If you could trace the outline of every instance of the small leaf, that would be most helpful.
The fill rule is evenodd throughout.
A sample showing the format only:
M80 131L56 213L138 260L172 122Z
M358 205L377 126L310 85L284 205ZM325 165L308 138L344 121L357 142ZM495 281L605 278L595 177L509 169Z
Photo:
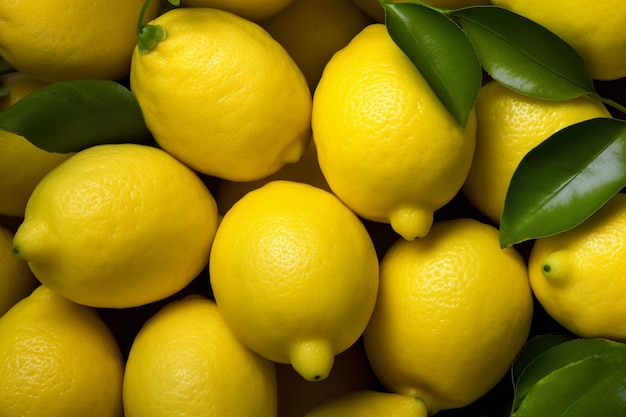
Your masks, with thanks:
M511 375L515 386L517 386L519 381L520 376L527 366L528 366L540 355L544 353L551 348L565 342L572 340L573 336L569 334L546 334L531 338L526 344L514 362L511 368Z
M579 54L567 43L544 27L522 16L503 8L495 6L473 6L451 12L452 17L457 18L478 53L482 65L490 76L510 88L522 94L543 99L564 100L595 92L593 82L585 63Z
M16 72L16 71L7 61L0 57L0 75L4 75L9 73Z
M145 125L139 105L128 89L116 82L103 80L79 80L53 83L38 89L26 96L4 111L0 113L0 129L22 136L38 147L51 152L65 153L78 151L90 146L107 143L140 142L150 139L150 134Z
M442 103L454 117L462 128L464 128L475 103L482 80L482 70L475 51L460 27L445 15L428 7L419 4L403 3L394 4L382 2L385 12L385 21L388 32L396 44L400 47L413 63Z
M614 417L622 417L626 408L626 345L601 339L581 340L564 343L550 350L553 359L565 364L563 366L557 365L530 388L518 407L513 409L512 417L587 417L591 416ZM557 357L560 353L568 357L564 360Z
M553 235L573 228L588 218L626 185L626 121L609 118L596 118L569 126L557 132L526 154L518 166L512 178L506 195L502 217L500 223L500 246L505 247L525 240Z
M513 409L516 409L536 384L544 378L554 372L575 362L579 362L591 356L608 355L617 357L621 360L626 360L626 345L608 340L598 338L596 339L576 339L568 341L563 341L554 345L535 357L524 369L519 376L515 388L515 393L513 405ZM557 342L555 338L552 342Z

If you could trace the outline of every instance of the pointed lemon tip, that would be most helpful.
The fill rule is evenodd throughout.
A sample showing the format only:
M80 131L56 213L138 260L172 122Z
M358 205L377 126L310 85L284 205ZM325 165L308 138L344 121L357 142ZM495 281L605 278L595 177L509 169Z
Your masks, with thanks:
M562 281L567 275L567 264L566 255L562 252L554 252L546 257L543 261L540 266L542 275L549 281L554 283Z
M431 210L409 207L405 207L394 210L390 215L389 220L392 228L401 236L406 240L411 241L417 238L425 237L429 232L433 222L433 213Z
M296 344L291 351L289 357L290 362L294 369L305 379L309 381L320 381L326 379L330 372L334 361L334 354L329 344L322 341L313 341Z
M42 222L24 221L19 227L14 235L12 251L18 257L27 261L29 261L37 257L45 251L44 247L44 243L48 234L46 224Z

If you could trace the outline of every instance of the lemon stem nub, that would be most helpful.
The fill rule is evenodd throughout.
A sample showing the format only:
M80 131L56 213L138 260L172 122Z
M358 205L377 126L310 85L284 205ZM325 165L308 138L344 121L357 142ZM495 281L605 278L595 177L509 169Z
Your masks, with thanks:
M545 278L552 282L557 282L562 280L566 274L566 268L565 266L567 263L564 258L565 255L561 252L556 252L549 255L542 263L540 267L542 273Z
M137 24L138 48L140 54L147 54L155 47L158 42L166 38L166 31L162 26L154 25L143 25L144 16L148 7L152 0L145 0L139 15Z

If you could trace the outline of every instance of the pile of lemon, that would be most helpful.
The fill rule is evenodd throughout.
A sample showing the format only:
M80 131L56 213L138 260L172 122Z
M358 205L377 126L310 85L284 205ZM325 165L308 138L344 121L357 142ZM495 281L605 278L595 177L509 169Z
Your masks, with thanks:
M563 329L581 337L604 337L626 343L626 286L621 278L626 264L626 196L619 194L579 228L520 247L500 248L498 227L508 184L522 156L557 130L594 117L611 117L604 105L587 97L557 103L524 97L493 81L485 82L466 127L462 130L386 31L382 6L375 0L183 0L178 8L141 0L52 1L0 3L0 56L16 70L0 79L7 92L0 100L0 112L43 86L62 80L101 79L124 82L136 98L154 142L98 145L66 155L41 150L19 135L0 131L0 416L5 417L89 416L98 417L218 416L222 417L425 416L471 405L497 386L532 333L533 312L539 304ZM610 1L492 1L537 21L572 43L588 62L595 79L626 77L626 55L615 51L625 42L626 9ZM491 3L478 0L432 0L427 3L444 9Z

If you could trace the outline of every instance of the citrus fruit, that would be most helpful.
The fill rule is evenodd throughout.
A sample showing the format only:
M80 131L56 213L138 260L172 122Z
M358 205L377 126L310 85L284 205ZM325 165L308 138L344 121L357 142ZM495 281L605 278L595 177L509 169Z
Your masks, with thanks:
M532 318L533 302L525 261L514 248L500 249L498 229L474 219L460 218L436 222L427 237L410 241L399 239L385 254L380 265L380 287L375 310L363 336L367 355L373 370L383 385L391 392L419 398L424 401L431 415L443 409L460 408L472 403L492 389L506 374L528 337Z
M0 320L0 408L3 417L55 417L59 416L76 417L122 417L122 392L123 362L116 341L94 309L71 302L42 285L10 309Z
M489 0L424 0L423 3L434 7L446 9L455 9L477 5L486 5L491 4ZM385 22L385 15L384 10L378 0L351 0L360 8L375 20L381 23ZM409 0L395 0L391 3L407 3L412 2Z
M195 170L212 176L237 181L253 181L274 173L287 163L299 161L310 137L311 95L303 74L283 47L258 25L237 15L222 10L205 8L179 8L167 12L152 21L150 26L163 28L167 36L146 53L134 52L131 68L130 85L143 113L147 126L161 147Z
M215 299L226 321L238 338L247 346L266 358L279 363L288 363L307 380L317 381L327 377L332 367L334 356L350 347L360 336L368 321L374 306L378 284L378 259L369 235L356 215L331 193L307 184L288 181L274 181L246 194L223 217L212 248L209 265L210 279Z
M528 152L558 131L573 124L597 117L610 117L610 113L603 104L589 97L582 97L561 101L552 101L533 98L517 93L494 80L484 85L479 92L476 104L477 125L476 146L473 162L463 188L464 193L471 204L479 211L497 224L500 220L509 183L519 163Z
M335 398L328 400L303 416L306 417L341 417L348 416L371 417L385 416L392 417L427 417L428 413L424 403L413 397L399 394L369 390L356 390L347 393Z
M317 156L317 152L313 141L310 141L306 150L300 161L292 164L288 164L275 173L261 179L255 181L243 182L223 180L217 185L217 190L215 196L219 212L222 214L226 213L234 204L248 192L261 187L263 185L276 180L286 180L305 183L329 191L331 191L319 167Z
M71 153L64 154L48 152L34 145L23 137L0 129L0 196L0 213L11 216L23 217L27 201L34 188L44 175L54 167L71 156ZM0 77L0 83L7 89L8 93L0 98L0 111L5 110L28 94L49 83L34 79L23 74L15 72Z
M0 225L0 317L20 300L27 296L37 287L38 283L28 266L26 262L14 256L12 251L13 233L4 227Z
M170 417L175 415L217 417L272 417L276 415L276 380L274 364L264 359L241 344L225 323L219 310L214 302L200 295L189 295L182 299L169 302L147 321L137 335L131 347L125 370L123 389L125 417Z
M132 52L137 40L137 23L144 0L98 0L87 2L77 2L69 0L44 0L39 2L17 1L4 1L0 3L0 54L13 68L31 77L48 81L59 81L81 79L103 79L118 80L128 75ZM145 22L157 16L159 1L152 1L144 16Z
M447 203L458 193L469 171L475 144L475 117L472 111L465 130L461 128L435 95L413 64L391 38L383 24L372 24L361 31L347 46L336 53L328 63L315 92L313 103L312 126L320 167L331 189L350 208L365 219L391 224L395 231L407 240L427 235L433 220L433 213Z
M96 145L79 152L47 174L37 186L28 202L24 220L14 236L14 252L28 263L37 278L52 289L75 302L92 306L121 308L141 305L164 298L182 289L200 273L207 264L211 244L217 227L217 209L214 199L204 184L194 172L161 149L137 144Z
M347 45L352 38L366 26L373 23L372 19L368 16L350 0L294 0L290 5L276 15L259 23L273 37L282 44L299 67L307 79L310 90L314 91L326 64L335 52Z
M529 262L529 273L531 286L536 297L548 314L564 327L577 336L589 338L601 337L626 342L626 324L623 319L626 312L622 301L626 293L626 286L621 279L626 268L622 262L626 254L626 195L620 193L615 196L583 223L567 231L551 236L536 239L531 251Z
M231 12L251 21L260 21L264 19L270 18L278 13L294 1L292 0L182 0L181 5L185 7L192 7L215 8Z
M626 19L626 8L623 3L610 0L601 0L592 2L580 0L572 1L558 0L547 2L539 0L491 0L494 5L504 7L545 27L570 44L584 59L593 78L601 80L611 80L626 77L626 57L623 53L623 46L626 42L626 33L623 29L623 24Z

